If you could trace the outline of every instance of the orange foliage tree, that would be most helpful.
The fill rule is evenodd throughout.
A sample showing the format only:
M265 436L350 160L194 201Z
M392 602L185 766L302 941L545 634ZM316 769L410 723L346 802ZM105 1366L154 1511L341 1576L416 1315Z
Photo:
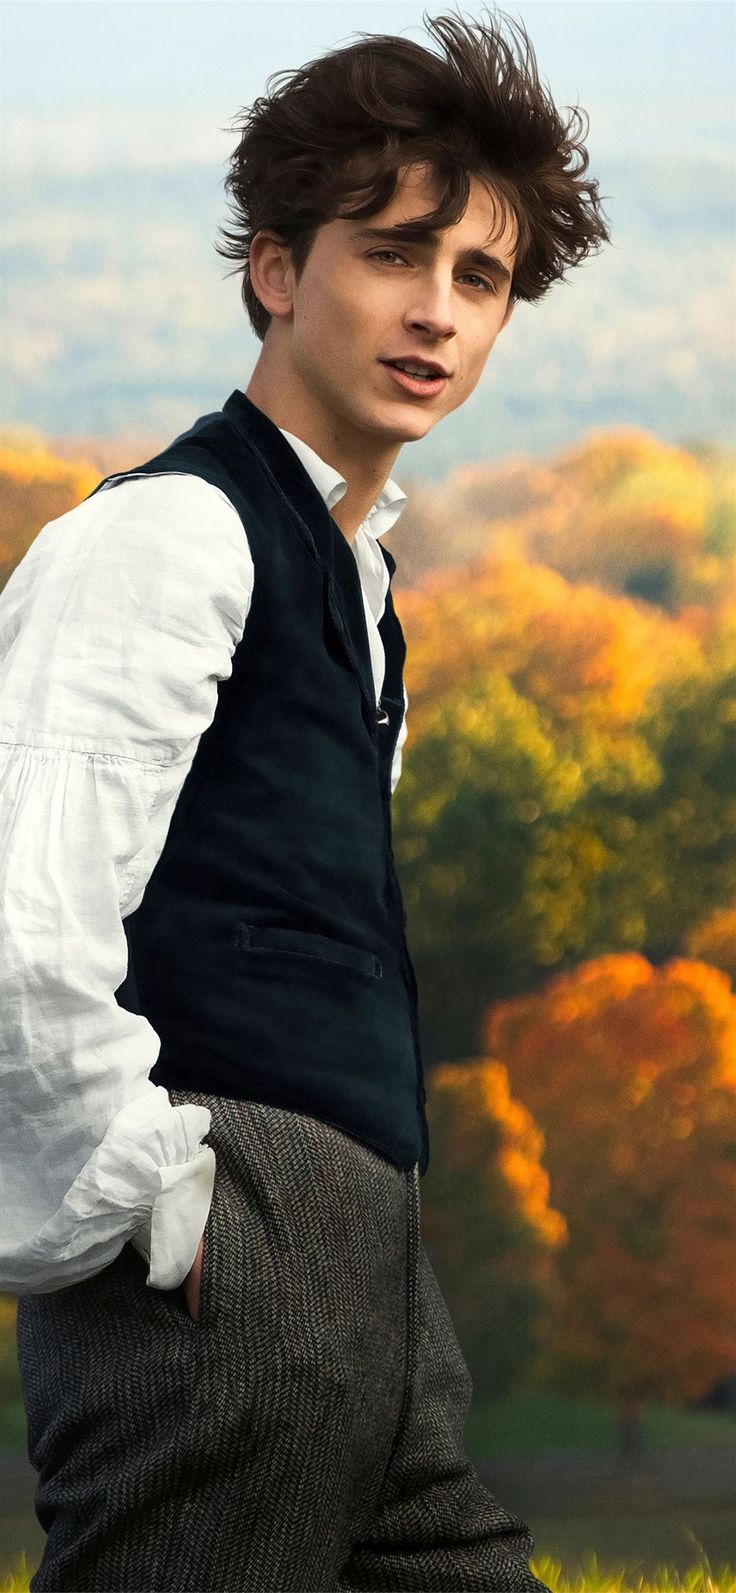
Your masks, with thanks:
M543 1138L526 1107L511 1097L505 1067L491 1060L473 1057L460 1065L437 1066L428 1076L427 1109L431 1138L430 1166L422 1182L422 1234L445 1295L471 1373L476 1397L502 1396L515 1389L542 1343L555 1287L554 1254L567 1233L563 1216L548 1205L549 1176L541 1164Z
M430 1060L454 1060L479 1047L479 1014L486 1001L535 985L552 968L611 950L636 949L658 962L680 950L684 932L716 905L736 898L736 608L725 592L704 633L656 610L588 586L571 586L560 575L507 554L493 554L464 570L439 574L402 599L402 618L408 637L407 680L410 702L410 740L394 805L394 835L420 984L424 1035Z
M496 1004L486 1013L485 1044L507 1067L512 1090L529 1109L543 1132L552 1199L567 1219L569 1239L558 1260L566 1296L543 1356L542 1370L552 1388L584 1391L616 1401L624 1423L650 1402L697 1399L736 1368L736 1001L727 976L707 964L676 958L658 970L637 954L607 955L554 978L534 994Z
M622 428L615 431L593 431L552 462L555 488L551 502L555 511L526 520L521 539L529 557L551 565L573 581L593 581L602 588L640 597L667 608L679 607L682 579L707 551L708 516L718 497L718 487L706 465L682 448L666 443L637 428Z
M736 468L732 453L715 445L689 449L664 442L636 426L591 430L570 447L542 462L521 454L460 467L430 489L414 483L397 533L398 581L416 585L430 570L459 564L490 552L515 553L530 563L546 565L574 583L589 582L607 591L633 596L678 614L688 605L709 607L726 585L736 582Z
M73 508L96 487L100 479L100 472L86 462L61 458L48 451L40 440L21 445L0 441L0 588L4 584L43 526Z
M609 887L632 840L625 804L656 789L662 772L639 727L651 692L661 677L677 680L694 667L700 643L670 619L589 587L573 588L560 576L510 555L492 555L463 572L436 577L402 599L402 619L408 636L407 683L410 700L410 744L394 805L395 842L423 997L423 1015L430 1058L453 1060L478 1046L478 1015L487 999L527 986L556 961L625 942L633 928L627 891L617 923L618 894ZM614 808L607 834L590 806L607 802Z
M417 590L401 594L400 613L408 640L407 677L416 730L421 733L423 708L491 663L509 677L515 688L535 700L561 732L591 722L610 732L624 729L643 711L652 684L684 671L698 657L696 643L676 621L629 599L600 591L595 585L572 585L558 573L511 553L493 553L457 570L433 574Z

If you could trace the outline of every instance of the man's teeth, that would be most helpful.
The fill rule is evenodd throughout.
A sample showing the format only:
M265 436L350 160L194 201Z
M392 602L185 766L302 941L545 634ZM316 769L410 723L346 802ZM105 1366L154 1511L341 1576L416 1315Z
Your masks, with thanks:
M405 371L410 374L427 377L437 377L440 373L423 367L396 362L391 362L398 368Z

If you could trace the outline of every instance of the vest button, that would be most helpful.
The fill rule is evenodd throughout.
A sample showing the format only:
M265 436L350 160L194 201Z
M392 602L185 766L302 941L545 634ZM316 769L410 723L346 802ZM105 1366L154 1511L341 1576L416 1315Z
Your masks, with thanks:
M377 722L382 724L389 722L389 714L383 709L379 703L376 710L376 716Z

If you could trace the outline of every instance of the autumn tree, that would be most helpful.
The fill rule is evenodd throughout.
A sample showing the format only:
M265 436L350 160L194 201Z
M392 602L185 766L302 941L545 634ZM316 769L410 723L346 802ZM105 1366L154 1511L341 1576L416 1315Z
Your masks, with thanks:
M656 438L639 428L623 428L607 431L593 430L551 461L554 489L551 501L557 511L526 521L523 538L528 558L551 565L573 582L592 581L603 589L639 598L668 610L677 611L688 590L688 579L709 550L709 516L720 501L720 476L685 449Z
M41 438L30 435L26 440L0 439L0 588L4 585L15 567L28 550L41 528L74 507L98 485L101 476L94 467L83 461L63 459L48 451Z
M541 1163L543 1137L526 1108L511 1097L505 1067L491 1060L473 1057L460 1065L436 1066L428 1075L427 1111L431 1137L430 1165L422 1184L422 1235L448 1304L473 1380L476 1398L503 1396L515 1390L543 1340L555 1287L554 1254L566 1235L564 1218L548 1204L549 1178Z
M586 1392L616 1402L623 1436L630 1440L642 1411L650 1401L682 1402L697 1399L736 1368L736 1000L726 975L705 963L676 958L658 970L637 954L607 955L554 978L535 993L496 1004L487 1013L483 1031L486 1047L506 1065L513 1094L529 1109L544 1135L544 1164L550 1176L550 1198L567 1220L568 1241L557 1257L565 1299L537 1369L558 1392Z
M454 1060L478 1048L480 1012L487 1001L536 986L550 971L611 950L635 949L659 962L679 949L687 927L736 893L736 644L732 605L723 600L706 635L656 612L586 586L571 587L562 577L508 555L492 555L465 571L436 576L404 599L403 621L408 637L407 682L410 700L410 742L394 804L394 836L420 986L423 1035L429 1060Z
M727 585L736 583L736 465L732 452L714 445L685 447L665 442L639 427L593 428L572 445L542 461L521 454L460 466L430 489L413 482L397 534L398 584L415 585L429 573L496 553L514 553L530 564L547 566L575 584L590 583L607 592L625 595L676 614L693 605L709 608Z

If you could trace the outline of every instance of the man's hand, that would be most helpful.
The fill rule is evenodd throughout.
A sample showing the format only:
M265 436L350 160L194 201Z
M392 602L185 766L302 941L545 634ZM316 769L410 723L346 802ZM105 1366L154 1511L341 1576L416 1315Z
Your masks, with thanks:
M200 1285L202 1261L204 1243L203 1236L200 1240L193 1264L182 1284L189 1313L195 1322L199 1320L200 1292Z

